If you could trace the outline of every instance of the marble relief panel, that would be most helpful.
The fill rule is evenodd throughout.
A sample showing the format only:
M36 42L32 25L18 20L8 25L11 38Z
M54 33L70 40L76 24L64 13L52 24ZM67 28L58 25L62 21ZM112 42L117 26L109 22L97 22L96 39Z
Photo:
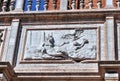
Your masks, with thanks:
M93 60L97 58L98 48L98 34L97 29L77 28L66 29L62 28L64 29L35 29L37 30L28 29L26 32L26 39L24 48L24 52L23 59L26 60L72 60L76 61L89 60Z
M0 60L2 56L3 46L5 38L6 34L5 36L6 32L6 29L1 28L0 31Z

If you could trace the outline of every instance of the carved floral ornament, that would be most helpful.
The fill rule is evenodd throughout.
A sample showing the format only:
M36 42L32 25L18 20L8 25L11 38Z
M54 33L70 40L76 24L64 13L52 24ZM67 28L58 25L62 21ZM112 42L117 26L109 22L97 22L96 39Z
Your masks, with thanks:
M95 59L96 57L96 44L97 40L96 34L96 30L79 29L67 30L69 29L65 29L63 30L28 30L27 33L25 49L24 55L24 59L27 60L31 59L36 60L66 60L70 59L76 61L80 60L78 61L89 59Z

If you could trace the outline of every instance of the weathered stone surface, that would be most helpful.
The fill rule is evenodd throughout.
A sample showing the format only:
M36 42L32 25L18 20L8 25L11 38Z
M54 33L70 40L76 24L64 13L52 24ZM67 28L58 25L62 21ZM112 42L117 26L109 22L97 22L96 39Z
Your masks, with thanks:
M118 73L105 73L105 81L119 81L119 77Z
M44 59L48 60L51 59L56 60L54 59L60 60L67 59L78 60L95 59L96 57L97 50L96 46L97 38L96 30L95 29L91 30L81 29L75 29L71 30L31 30L27 31L27 38L25 50L25 54L24 59Z
M106 8L114 8L113 1L114 0L106 0Z
M35 0L37 5L33 5L33 0L27 0L29 8L33 6L37 6L35 11L23 11L24 4L25 0L16 0L15 11L12 9L14 4L12 2L15 0L0 0L0 5L3 6L3 10L5 10L6 6L10 4L11 5L10 12L0 12L0 30L3 30L2 32L0 31L0 47L1 51L0 53L1 61L8 61L13 67L13 68L8 64L4 62L0 62L0 80L7 81L5 80L12 81L89 81L119 81L120 67L120 56L120 36L119 25L116 29L116 24L120 23L120 15L119 17L120 10L115 8L118 4L117 0L45 0L44 10L46 7L46 11L39 10L41 7L40 0ZM6 32L4 32L6 27Z
M105 27L107 32L106 31L107 40L106 38L107 44L106 45L108 49L107 48L106 52L108 56L108 58L106 59L111 60L115 60L116 59L115 50L114 51L115 47L115 42L114 38L116 37L114 35L115 33L114 34L115 30L114 24L115 25L114 21L114 17L112 16L107 16L106 19L106 23Z
M9 42L9 45L8 46L6 60L8 61L12 64L13 64L13 60L15 52L16 47L15 49L16 45L16 42L18 33L19 23L19 19L15 19L12 21L11 30Z
M25 0L16 0L16 5L15 10L19 12L19 11L23 11L24 1Z
M60 10L67 10L67 8L68 0L60 0Z

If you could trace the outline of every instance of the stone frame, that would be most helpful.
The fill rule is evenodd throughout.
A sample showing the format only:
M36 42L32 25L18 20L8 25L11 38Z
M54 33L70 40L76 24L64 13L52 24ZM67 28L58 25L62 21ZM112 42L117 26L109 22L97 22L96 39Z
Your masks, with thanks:
M3 32L2 41L0 48L0 59L1 61L3 54L2 56L4 47L5 40L7 29L8 28L0 28L0 30L4 31Z
M97 46L96 45L97 48L96 53L97 51L96 58L97 59L89 60L84 60L80 62L86 62L91 63L98 62L100 59L100 27L65 27L67 28L63 27L60 27L56 28L52 27L46 28L41 27L37 28L39 27L35 28L34 27L30 28L26 28L22 27L25 28L22 30L24 30L22 34L23 36L22 35L24 41L25 40L26 40L27 32L29 30L52 30L67 29L73 29L80 28L84 29L89 30L95 29L97 33L95 34L97 34L96 38L98 38L96 40L97 44L96 42ZM29 63L33 63L31 64L38 63L74 63L74 61L70 60L24 60L25 45L27 43L24 43L27 41L25 41L23 42L22 43L22 52L20 54L20 63L24 63L22 64L26 63L24 64Z

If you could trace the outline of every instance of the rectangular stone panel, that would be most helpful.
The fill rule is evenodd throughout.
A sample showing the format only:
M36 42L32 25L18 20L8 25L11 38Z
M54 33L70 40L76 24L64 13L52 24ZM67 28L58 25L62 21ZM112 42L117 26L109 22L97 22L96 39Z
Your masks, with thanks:
M72 62L79 62L87 60L94 60L98 59L99 41L98 42L99 33L98 28L62 28L58 29L52 28L50 29L26 29L25 36L25 40L24 44L22 57L22 61L34 61L51 62L60 62L68 61L68 60Z
M118 44L118 50L117 48L118 52L118 60L120 60L120 23L116 24L118 25L117 28L117 32L118 36L117 34L118 38L117 42Z
M2 57L2 55L4 43L6 34L6 29L4 28L0 28L0 60Z

